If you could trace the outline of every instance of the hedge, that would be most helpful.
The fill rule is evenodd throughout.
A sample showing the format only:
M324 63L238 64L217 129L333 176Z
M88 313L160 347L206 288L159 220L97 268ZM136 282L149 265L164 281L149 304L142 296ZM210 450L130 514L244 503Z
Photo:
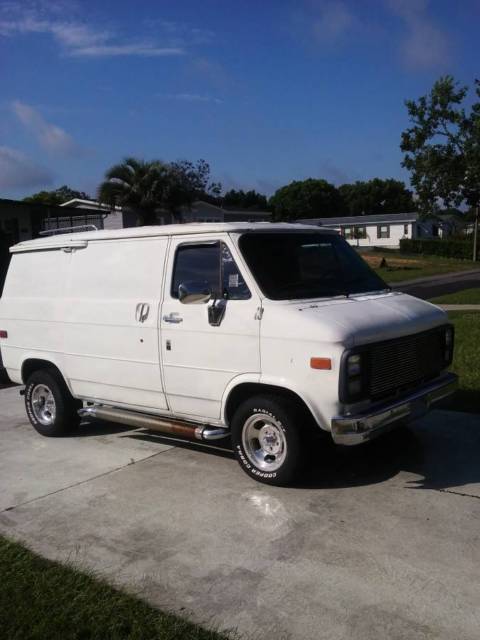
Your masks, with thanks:
M473 242L467 240L433 239L400 239L400 252L404 253L413 254L436 255L446 257L461 259L472 259L473 249Z

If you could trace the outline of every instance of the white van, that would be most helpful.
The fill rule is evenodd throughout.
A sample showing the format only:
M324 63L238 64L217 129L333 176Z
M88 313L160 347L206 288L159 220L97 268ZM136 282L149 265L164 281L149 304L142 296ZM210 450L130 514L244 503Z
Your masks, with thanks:
M262 223L205 223L87 232L47 237L15 245L0 305L0 343L5 366L12 382L23 383L27 415L40 434L55 437L73 429L84 415L150 429L184 438L212 440L230 436L237 460L248 474L263 482L282 485L291 481L301 466L306 439L313 430L330 432L336 444L358 444L426 411L433 402L454 392L457 377L447 371L453 353L453 329L442 310L431 304L390 289L336 232L306 225Z

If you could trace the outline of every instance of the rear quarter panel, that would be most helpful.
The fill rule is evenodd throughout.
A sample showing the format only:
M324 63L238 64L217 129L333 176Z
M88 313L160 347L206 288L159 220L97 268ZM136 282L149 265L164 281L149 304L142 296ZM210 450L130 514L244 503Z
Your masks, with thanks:
M21 383L21 373L22 363L28 358L41 358L47 355L62 371L64 367L64 330L62 322L66 311L66 302L64 297L66 280L72 255L59 249L48 251L17 253L12 256L0 304L0 327L8 331L8 339L2 341L2 358L9 377L12 381Z

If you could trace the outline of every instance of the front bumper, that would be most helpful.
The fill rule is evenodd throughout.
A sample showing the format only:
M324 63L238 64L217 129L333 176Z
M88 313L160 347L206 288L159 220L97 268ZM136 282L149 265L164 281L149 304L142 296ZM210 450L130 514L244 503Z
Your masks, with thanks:
M343 445L356 445L374 438L397 426L398 422L406 419L410 420L420 417L426 413L432 404L450 395L458 388L458 377L452 373L448 373L440 379L425 386L419 390L399 400L382 405L366 412L354 415L333 417L331 425L332 436L335 443Z

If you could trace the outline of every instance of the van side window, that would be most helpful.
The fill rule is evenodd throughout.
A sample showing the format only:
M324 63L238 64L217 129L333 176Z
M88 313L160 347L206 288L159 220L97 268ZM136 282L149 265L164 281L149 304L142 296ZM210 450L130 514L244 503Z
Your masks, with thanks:
M223 290L223 295L230 300L241 300L250 298L251 294L231 254L231 253L226 244L221 243L221 267Z
M189 244L178 247L175 260L171 294L173 298L178 298L178 289L180 284L184 282L195 281L208 282L214 296L219 297L221 289L220 272L220 243L212 244Z
M215 298L225 297L231 300L247 299L252 296L227 246L222 242L210 244L188 244L179 246L176 254L172 281L171 294L173 298L178 298L178 289L181 282L196 281L208 282Z

